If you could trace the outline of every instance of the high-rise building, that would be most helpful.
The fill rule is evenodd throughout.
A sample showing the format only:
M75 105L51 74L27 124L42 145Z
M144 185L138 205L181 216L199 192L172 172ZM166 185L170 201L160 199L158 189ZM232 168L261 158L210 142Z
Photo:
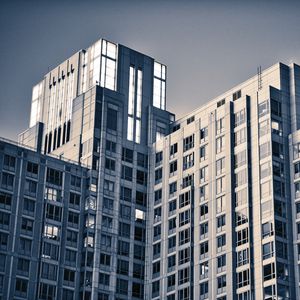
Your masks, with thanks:
M300 237L300 123L300 66L278 63L225 93L179 120L166 110L166 67L150 57L123 46L101 39L87 49L78 52L48 73L33 89L29 129L19 135L19 146L1 139L0 146L0 299L94 299L101 300L124 299L152 299L185 300L191 299L244 300L300 299L299 287Z
M179 120L172 123L169 135L154 144L150 174L149 205L148 210L149 236L147 252L153 263L146 268L146 278L153 284L146 287L146 295L150 294L153 299L215 299L219 300L232 299L242 300L257 299L300 299L299 289L300 221L300 202L299 159L300 67L293 64L289 66L278 63L225 93Z

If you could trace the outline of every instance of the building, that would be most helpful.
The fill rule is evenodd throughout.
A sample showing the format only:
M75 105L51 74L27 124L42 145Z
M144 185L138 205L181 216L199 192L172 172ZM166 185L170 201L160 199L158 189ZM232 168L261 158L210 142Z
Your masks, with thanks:
M54 155L75 161L89 170L88 182L93 182L95 186L93 197L96 207L84 211L81 230L85 233L83 239L79 242L78 249L81 253L80 266L80 286L79 293L75 292L76 299L144 299L144 282L146 231L147 187L149 170L148 159L149 150L156 138L168 133L170 121L174 121L174 116L165 110L166 104L166 67L147 56L126 47L101 39L87 49L80 51L45 75L42 81L33 88L30 128L21 134L19 138L20 143L35 148L45 155ZM55 286L55 279L50 282Z
M289 66L278 63L225 93L172 124L170 134L156 142L152 150L152 166L150 184L152 192L148 217L150 231L147 251L152 254L152 264L146 270L148 280L153 284L148 286L146 294L151 294L152 299L215 299L219 300L232 299L244 300L253 299L300 299L299 286L300 222L299 141L300 67L293 64Z
M52 70L33 88L30 127L19 136L19 145L2 140L0 144L0 292L2 299L94 299L101 300L124 299L153 299L184 300L193 299L242 300L300 299L299 288L300 222L300 156L300 119L300 66L279 63L263 71L179 120L166 110L166 67L150 57L123 46L101 39L88 48L78 52Z

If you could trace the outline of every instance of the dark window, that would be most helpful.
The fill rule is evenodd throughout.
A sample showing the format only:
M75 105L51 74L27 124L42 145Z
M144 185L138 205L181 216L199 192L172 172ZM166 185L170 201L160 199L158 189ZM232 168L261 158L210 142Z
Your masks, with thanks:
M117 116L118 112L115 110L111 108L108 108L107 111L107 129L109 129L115 131L117 130L117 124L118 120Z

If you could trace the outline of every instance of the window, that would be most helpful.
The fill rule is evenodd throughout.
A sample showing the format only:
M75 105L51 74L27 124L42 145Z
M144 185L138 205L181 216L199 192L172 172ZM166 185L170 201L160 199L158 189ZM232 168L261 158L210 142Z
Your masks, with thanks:
M273 141L272 142L272 152L273 156L280 158L283 158L283 145L277 142Z
M224 151L225 147L225 138L226 137L222 136L216 139L216 152L217 154L223 151Z
M169 269L174 267L175 265L176 267L176 256L175 254L168 257L168 267Z
M28 281L24 279L18 278L16 278L15 295L23 297L26 297L27 295Z
M47 203L46 210L46 218L60 222L61 221L62 209L60 206L58 206Z
M223 132L225 128L225 122L224 117L220 118L216 121L216 134L219 134Z
M265 222L267 223L263 223L262 226L262 238L267 238L265 237L272 236L274 234L273 229L273 223L269 222Z
M244 224L248 222L248 209L246 208L243 209L238 211L236 211L236 226L238 226Z
M205 262L199 264L200 275L200 279L203 279L208 277L209 269L209 261L205 261Z
M177 192L177 182L173 182L169 184L169 195L171 196Z
M259 147L260 160L261 159L262 159L270 155L270 142L266 142L262 144Z
M114 182L108 180L104 180L104 194L108 194L114 192Z
M37 299L46 299L48 300L53 299L51 300L55 299L56 291L56 287L53 285L48 284L44 283L40 283L39 294L39 298Z
M208 204L204 204L200 206L200 220L206 219L208 214Z
M0 192L0 207L6 209L10 210L12 200L12 196L9 194L2 192Z
M126 223L120 222L119 223L119 235L123 237L129 238L130 236L130 225Z
M47 175L46 180L48 183L60 186L62 185L62 172L51 168L48 168L47 171Z
M120 204L120 209L119 213L121 218L128 219L130 220L131 218L131 207L126 205Z
M242 128L234 133L234 145L237 146L245 142L246 142L246 134L247 132L245 127L243 128Z
M12 170L12 172L15 168L16 158L12 156L6 154L4 155L3 168L5 169Z
M246 229L243 229L237 232L237 246L244 245L242 244L248 243L248 228L244 228Z
M153 259L154 259L160 256L161 250L161 243L159 242L160 243L153 244Z
M100 263L101 265L110 266L111 256L107 254L101 253L100 256Z
M121 178L126 180L128 181L132 181L133 171L131 167L126 166L122 165L122 174Z
M8 189L8 190L12 190L13 188L14 179L14 175L8 173L2 172L2 179L1 184L2 182L2 187ZM26 187L26 182L25 184L25 189Z
M249 277L249 271L248 269L237 273L237 288L243 287L249 285L250 280Z
M137 156L137 165L141 167L146 168L148 167L148 156L146 154L140 153L138 151Z
M115 171L115 160L107 158L105 160L105 167L106 169L111 171Z
M262 247L263 260L266 259L271 258L273 256L274 252L274 246L273 242L268 242L270 243L263 244Z
M77 194L70 192L69 201L70 206L76 206L74 207L78 206L78 208L80 204L80 200L81 196L78 194Z
M217 283L218 293L220 293L224 292L226 285L226 275L222 275L222 276L217 277Z
M235 187L238 187L242 185L247 183L247 169L244 169L240 171L235 174Z
M174 273L173 275L169 275L167 278L167 286L168 288L172 287L176 285L176 277Z
M184 225L189 223L190 221L190 210L186 210L186 211L180 213L179 216L179 227L184 226Z
M206 238L208 235L208 222L200 224L200 238Z
M189 281L189 268L185 268L178 271L178 285L184 284L185 283Z
M154 193L155 202L156 204L161 202L162 196L162 191L160 188L158 191L157 189Z
M217 160L216 163L216 174L217 176L220 175L225 172L225 157L222 158Z
M200 244L200 259L202 259L208 257L209 247L208 242L204 242Z
M146 207L147 205L147 194L143 192L137 191L136 192L136 204L139 205Z
M185 288L181 290L178 291L178 300L189 300L190 298L190 291L188 286L187 288Z
M117 110L113 109L109 107L107 109L107 119L106 123L107 129L114 131L118 130L117 129L118 119L118 114Z
M27 174L28 172L31 176L35 176L38 175L38 164L28 161L27 164Z
M192 153L183 157L183 170L185 170L193 166L194 164L194 153Z
M217 251L219 252L225 250L224 247L225 249L226 243L226 235L224 234L222 235L217 237L217 249L218 247Z
M48 224L44 226L44 237L48 237L47 238L55 240L59 240L59 227L52 225Z
M144 266L142 264L134 263L133 266L133 277L136 278L140 279L144 279Z
M157 297L159 295L160 287L160 280L158 280L153 282L152 283L152 298Z
M226 205L226 201L225 196L220 196L222 197L218 197L216 200L216 206L217 204L216 211L217 213L221 213L221 212L225 211Z
M152 265L152 270L153 278L159 276L160 270L160 261L156 261L158 262L154 262Z
M128 291L128 281L123 279L117 278L116 291L116 293L123 295L126 295L127 297Z
M237 257L236 255L237 261L237 265L238 267L249 263L249 250L248 248L237 252Z
M208 189L208 185L204 185L200 187L200 202L203 202L208 200L209 191Z
M71 285L69 284L74 285L75 279L75 271L73 271L69 269L65 269L64 272L64 284Z
M145 242L146 236L146 229L144 228L140 228L142 227L135 226L134 229L134 240L137 241Z
M192 192L188 191L184 193L179 196L179 208L181 208L185 206L190 204L191 194L191 193Z
M129 262L124 260L118 259L117 264L117 273L123 275L128 275L129 269Z
M113 224L112 218L111 218L107 216L103 215L102 218L102 227L107 228L112 228L112 222Z
M271 114L277 116L277 117L281 117L282 115L282 111L281 104L280 102L273 99L271 99Z
M147 183L147 173L139 170L137 170L136 173L136 180L138 184L145 185L146 187Z
M166 100L166 66L159 63L158 62L154 62L154 69L153 90L153 106L154 106L163 110L165 110Z
M219 193L225 192L226 185L225 180L225 176L221 177L216 180L216 194L221 194Z
M178 256L178 264L180 265L190 261L190 250L189 248L185 248L185 249L179 251Z
M8 229L10 222L10 215L11 214L7 213L0 211L0 228Z
M193 183L193 175L188 175L182 179L182 188L185 188L192 185Z
M175 246L176 248L176 236L171 236L173 237L168 238L168 248L169 250L174 248Z
M155 240L159 239L161 234L161 226L160 224L156 226L154 226L154 232L153 236Z
M208 139L208 127L203 127L205 128L201 128L200 131L200 141L201 143L207 141Z
M200 299L208 299L208 281L205 282L201 283L200 284Z
M189 228L184 230L180 232L179 233L179 245L182 245L189 242L190 240L190 230Z
M267 100L258 104L258 113L259 117L263 117L265 115L269 113L269 101Z
M178 143L174 143L176 144L171 145L170 150L170 156L171 156L175 155L178 151Z
M232 96L233 97L233 101L237 100L237 99L241 98L241 90L237 90L239 91L234 92Z
M116 153L116 143L112 141L108 140L106 140L106 151L114 153Z
M169 219L168 223L169 231L170 231L176 228L176 216L175 218Z
M225 104L225 99L223 99L217 102L217 107L219 107Z
M204 183L205 182L208 180L208 166L203 167L201 168L199 174L200 172L200 183Z
M33 231L33 222L34 224L33 220L26 218L22 217L21 230L21 232L28 235L32 235Z
M218 216L217 219L217 231L221 231L225 228L222 227L225 227L226 223L226 215L224 214L225 215Z
M110 276L109 274L101 273L100 271L99 276L99 284L109 286Z
M170 176L174 175L177 170L177 160L174 161L169 164L170 175L172 175Z
M207 159L208 158L208 154L207 147L208 149L207 145L200 147L200 161L203 161Z
M57 265L47 263L43 262L42 265L41 278L47 279L50 280L56 280L57 278Z
M184 138L183 143L183 151L186 151L194 147L194 135L191 135L191 136Z
M272 279L275 278L275 267L274 263L269 263L271 264L264 265L263 270L263 275L264 281L267 281Z
M234 168L238 168L246 164L247 158L247 154L246 150L244 150L240 152L236 154L235 153L234 160Z
M155 170L155 184L157 184L161 182L162 180L162 168L158 168L160 169Z
M30 260L21 258L18 258L17 269L17 273L24 276L28 275L30 266Z
M195 116L192 116L188 118L187 121L187 125L193 122L194 122L195 118Z
M218 272L221 272L225 270L226 264L226 254L224 254L222 255L217 257L217 266Z
M169 215L175 211L176 211L177 202L176 199L169 202Z
M129 188L122 186L121 185L120 199L126 201L131 202L132 196L132 190Z
M246 118L245 113L245 109L243 109L238 112L234 114L234 119L235 123L234 125L235 127L239 126L245 122Z
M68 225L74 227L78 227L79 223L79 214L74 212L69 211L68 214Z
M20 238L19 245L19 253L25 255L31 256L31 247L32 243L31 240L24 238ZM8 236L6 234L2 233L0 233L0 248L4 250L6 249L7 245L8 240ZM6 244L6 247L3 246L5 246Z
M68 265L72 266L76 266L77 256L77 252L69 249L66 249L65 256L65 263ZM51 247L51 244L47 244L50 245Z

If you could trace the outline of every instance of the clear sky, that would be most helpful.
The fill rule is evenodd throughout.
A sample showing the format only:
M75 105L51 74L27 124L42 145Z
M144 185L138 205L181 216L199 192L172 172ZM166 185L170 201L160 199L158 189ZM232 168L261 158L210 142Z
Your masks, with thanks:
M46 72L80 49L85 48L101 37L120 43L155 58L168 66L167 97L167 108L179 117L185 114L237 84L256 74L257 67L261 65L263 69L279 61L286 63L293 62L300 63L300 1L254 1L233 1L150 0L129 1L99 0L44 0L35 1L0 0L0 136L15 140L18 133L28 128L32 86L41 80Z

